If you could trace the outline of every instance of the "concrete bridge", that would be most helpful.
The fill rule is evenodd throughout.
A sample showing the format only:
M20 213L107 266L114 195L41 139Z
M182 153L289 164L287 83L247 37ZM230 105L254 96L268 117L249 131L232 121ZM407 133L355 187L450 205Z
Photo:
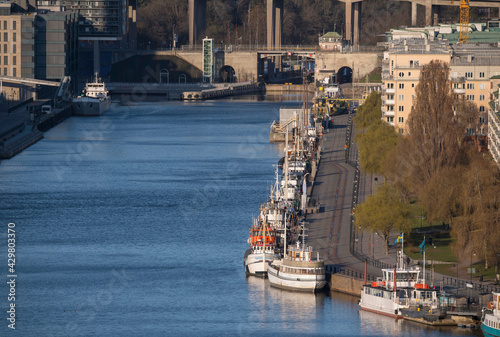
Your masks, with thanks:
M218 68L213 70L217 77L223 67L227 69L234 74L239 81L250 81L259 79L259 75L263 75L264 71L264 63L279 56L290 55L315 61L315 65L316 73L338 73L340 69L347 67L351 70L354 78L359 78L363 77L381 65L381 53L375 49L362 52L343 53L328 51L324 51L314 46L305 47L295 46L284 46L280 49L276 49L250 50L246 48L240 48L244 50L232 50L229 48L224 48L218 52L220 61ZM155 51L151 50L137 51L121 51L113 53L113 63L115 63L136 55L171 56L176 56L189 63L201 71L203 63L202 53L201 49L170 51Z

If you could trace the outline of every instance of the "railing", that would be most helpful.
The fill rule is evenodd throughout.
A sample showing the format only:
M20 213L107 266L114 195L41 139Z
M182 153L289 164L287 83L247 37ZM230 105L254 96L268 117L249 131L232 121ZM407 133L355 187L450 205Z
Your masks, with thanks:
M326 53L341 53L364 52L380 52L384 50L384 48L373 46L346 46L342 48L342 51L334 51L324 50L320 48L319 44L311 45L284 45L272 47L268 47L267 44L245 45L247 44L220 44L214 43L214 48L224 52L243 51L284 51L282 52L291 51L312 51ZM187 51L202 51L202 44L197 44L195 45L183 45L176 50Z
M358 279L364 279L364 273L353 270L352 269L344 268L334 265L326 265L325 268L326 272L329 273L333 274L337 273L341 274ZM374 275L368 274L366 276L367 281L376 281L378 277Z

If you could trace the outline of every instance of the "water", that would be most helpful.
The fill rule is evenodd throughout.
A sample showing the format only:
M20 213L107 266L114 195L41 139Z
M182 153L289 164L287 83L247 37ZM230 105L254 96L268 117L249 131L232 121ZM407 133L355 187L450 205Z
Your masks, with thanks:
M16 223L16 333L20 336L91 336L264 335L433 336L466 335L469 331L461 329L432 329L359 311L357 298L340 294L298 294L270 288L267 280L244 277L243 258L252 217L257 215L259 204L266 199L266 188L273 181L274 165L279 158L278 147L268 142L269 125L278 117L279 106L299 103L241 99L198 103L145 103L129 106L113 105L113 110L100 118L71 118L47 133L44 139L13 159L0 163L1 245L7 246L7 223ZM4 281L0 287L0 312L7 318L9 288ZM1 248L3 265L1 274L8 275L6 248ZM11 331L6 320L1 319L0 335L7 336Z

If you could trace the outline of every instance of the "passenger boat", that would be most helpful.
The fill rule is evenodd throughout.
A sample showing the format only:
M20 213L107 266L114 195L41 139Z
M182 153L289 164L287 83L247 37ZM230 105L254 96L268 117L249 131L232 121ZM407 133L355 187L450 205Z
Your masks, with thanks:
M267 273L267 265L275 259L279 258L276 247L276 230L270 227L264 222L259 222L254 219L254 224L250 229L250 233L248 241L250 248L245 252L244 261L245 271L247 275L265 277Z
M439 300L436 290L420 280L420 270L418 267L414 268L405 268L403 261L403 253L398 251L399 259L398 265L393 269L383 269L383 278L369 284L365 284L361 292L361 297L359 304L362 310L369 311L396 318L403 318L403 310L409 315L409 310L414 309L418 312L422 311L427 313L431 312L439 307Z
M496 337L500 336L500 293L493 292L493 301L488 303L487 308L483 309L483 313L481 321L481 329L484 335L490 337Z
M72 104L73 111L73 115L80 116L97 116L102 114L110 109L110 104L111 100L109 95L108 97L108 91L104 82L98 77L98 73L96 73L94 81L87 83L83 91L82 95L73 99Z
M296 246L289 247L288 251L282 259L277 259L270 263L268 267L268 278L271 286L282 289L297 291L316 292L324 288L326 284L324 261L317 256L315 260L312 256L312 248L305 246L304 242L297 241ZM304 227L302 227L302 237L304 237Z

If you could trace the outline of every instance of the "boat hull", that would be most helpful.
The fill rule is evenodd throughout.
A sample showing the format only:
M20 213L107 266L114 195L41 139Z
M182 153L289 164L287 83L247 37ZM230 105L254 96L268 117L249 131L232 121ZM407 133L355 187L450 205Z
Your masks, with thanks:
M384 298L370 295L362 293L361 298L359 304L362 310L372 312L383 315L395 318L404 318L401 314L399 309L399 305L391 299Z
M319 278L315 275L305 275L298 277L295 275L280 272L270 266L268 269L268 273L267 275L271 285L276 288L294 291L307 292L316 292L322 290L326 285L326 281L323 273L322 278Z
M500 329L498 329L491 327L487 325L483 322L481 322L481 329L484 335L490 337L500 337Z
M254 254L251 253L246 256L245 261L245 268L247 275L262 277L267 277L267 270L268 264L279 256L272 254L266 254L264 263L264 254L260 253Z
M110 109L110 99L111 98L107 97L103 99L87 98L75 99L72 104L73 111L73 115L78 116L99 116Z

